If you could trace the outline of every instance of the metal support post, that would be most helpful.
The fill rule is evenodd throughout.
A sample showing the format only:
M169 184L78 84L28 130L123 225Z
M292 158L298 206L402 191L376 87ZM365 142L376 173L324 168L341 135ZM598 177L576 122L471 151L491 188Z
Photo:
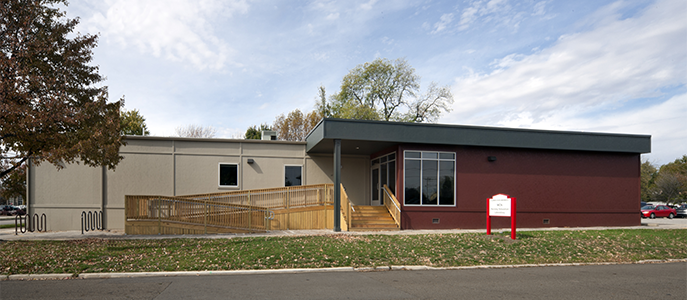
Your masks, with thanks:
M335 139L334 142L334 232L341 232L341 222L340 218L341 210L341 146L341 139Z

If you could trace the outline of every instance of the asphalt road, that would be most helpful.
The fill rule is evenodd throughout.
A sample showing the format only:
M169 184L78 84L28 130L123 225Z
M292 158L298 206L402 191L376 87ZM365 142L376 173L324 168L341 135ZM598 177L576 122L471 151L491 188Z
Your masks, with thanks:
M552 267L536 267L488 269L414 271L350 272L331 272L288 274L231 275L162 277L104 279L83 279L36 281L0 281L0 299L166 299L625 299L687 299L687 262L673 263Z

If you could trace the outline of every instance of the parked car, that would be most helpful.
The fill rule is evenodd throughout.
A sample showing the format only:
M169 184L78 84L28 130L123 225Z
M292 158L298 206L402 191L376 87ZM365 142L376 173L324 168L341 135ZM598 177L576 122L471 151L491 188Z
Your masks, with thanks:
M15 214L16 214L16 209L14 206L8 205L4 205L1 207L0 214L1 215L11 216Z
M676 210L676 217L686 218L687 216L687 204L681 204Z
M26 214L26 211L25 206L21 205L22 206L14 206L15 211L15 215L19 215L22 216Z
M641 208L642 217L644 218L648 217L652 219L656 217L667 217L671 220L677 214L675 209L669 207L665 205L658 205L654 206L652 205L648 205Z

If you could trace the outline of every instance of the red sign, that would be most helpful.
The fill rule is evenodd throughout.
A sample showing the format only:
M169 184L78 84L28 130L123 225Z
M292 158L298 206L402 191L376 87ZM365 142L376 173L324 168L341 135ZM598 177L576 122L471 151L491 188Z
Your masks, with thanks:
M491 217L511 217L511 239L516 239L516 198L503 194L497 194L488 199L487 200L487 235L491 235Z

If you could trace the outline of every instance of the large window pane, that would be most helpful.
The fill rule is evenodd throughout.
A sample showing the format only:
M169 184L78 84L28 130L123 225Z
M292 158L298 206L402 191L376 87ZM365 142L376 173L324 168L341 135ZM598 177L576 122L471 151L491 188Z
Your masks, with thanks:
M379 200L379 169L376 168L372 170L372 201L376 201Z
M421 157L421 153L420 152L406 151L405 153L405 157L408 158L419 158Z
M404 201L405 205L426 205L430 206L434 205L451 206L456 205L455 186L456 182L455 177L456 168L455 161L456 154L449 152L434 152L406 151L404 154L404 177L405 181L404 196ZM389 174L393 173L390 165L389 167ZM390 184L392 179L390 174Z
M396 183L396 177L395 162L391 162L388 166L389 166L389 181L388 185L392 193L396 193L395 185ZM396 195L395 195L396 197L398 196Z
M439 174L440 180L440 190L439 205L454 205L455 203L454 199L455 183L454 176L455 178L455 165L453 161L441 161Z
M219 186L230 186L234 187L238 186L238 164L219 164Z
M440 159L455 159L455 153L440 153Z
M285 166L285 186L301 186L302 184L302 166Z
M438 153L434 152L423 152L422 154L422 158L432 158L436 159L438 157Z
M437 191L438 183L437 179L438 171L438 166L437 161L433 160L423 160L422 163L422 205L433 204L437 204L438 196Z
M405 165L405 186L404 201L406 205L415 205L420 204L420 182L421 184L420 175L421 175L420 170L421 161L417 160L406 160Z
M380 188L383 189L383 185L385 185L385 183L388 187L388 177L387 168L388 164L385 162L380 165ZM380 199L380 204L384 204L384 196L381 196ZM382 195L384 195L384 191L382 191Z

